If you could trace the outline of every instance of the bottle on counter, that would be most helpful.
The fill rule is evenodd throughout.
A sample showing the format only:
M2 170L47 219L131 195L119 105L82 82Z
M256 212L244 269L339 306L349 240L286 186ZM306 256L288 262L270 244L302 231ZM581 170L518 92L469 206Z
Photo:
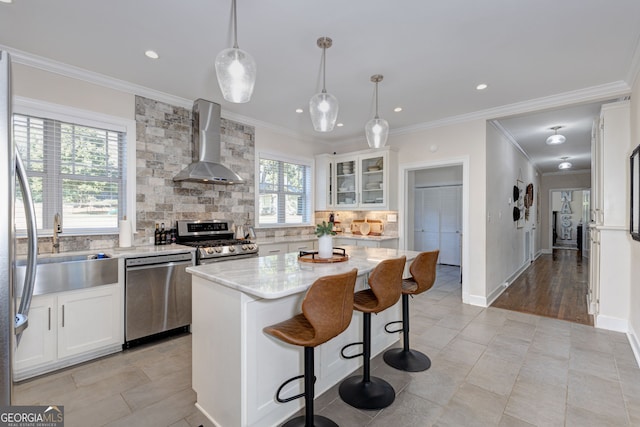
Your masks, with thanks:
M161 223L160 228L160 245L165 245L166 243L166 233L165 224L163 223Z
M335 221L335 216L333 212L332 211L329 215L329 221L327 222L334 223Z
M170 245L172 242L172 238L174 231L174 229L168 229L166 232L166 239L165 241L167 245Z
M154 240L154 244L156 245L160 245L160 234L159 225L157 222L155 225Z

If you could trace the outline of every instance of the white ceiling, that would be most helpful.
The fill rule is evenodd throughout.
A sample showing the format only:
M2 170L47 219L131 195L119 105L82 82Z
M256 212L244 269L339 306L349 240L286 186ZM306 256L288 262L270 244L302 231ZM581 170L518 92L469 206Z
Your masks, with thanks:
M380 85L380 116L388 120L393 134L456 118L476 116L495 118L511 113L568 104L571 99L596 101L625 93L640 63L638 51L640 0L546 0L526 1L500 0L406 0L401 2L362 0L326 0L319 2L292 0L238 0L239 46L253 55L258 65L258 77L251 103L233 104L223 101L214 74L214 58L219 51L230 46L230 0L191 0L179 2L163 0L121 0L99 1L75 0L15 0L10 4L0 3L0 45L19 53L18 58L34 55L67 64L187 100L202 97L222 104L223 112L286 129L308 140L334 143L364 138L363 126L373 115L373 87L369 76L379 73L385 76ZM315 42L321 35L333 38L333 47L327 50L327 90L340 100L339 120L344 126L324 135L313 131L307 111L309 98L320 89L320 51ZM572 116L537 114L535 125L522 116L504 122L504 127L526 148L529 136L543 142L550 126L577 123L577 114L593 114L593 110L567 110ZM143 55L146 49L156 49L161 59L153 61ZM475 91L477 83L488 83L488 90ZM535 162L538 155L532 144L531 157ZM400 114L392 111L397 105L404 109ZM295 108L304 108L305 114L295 114ZM578 139L568 135L568 143Z

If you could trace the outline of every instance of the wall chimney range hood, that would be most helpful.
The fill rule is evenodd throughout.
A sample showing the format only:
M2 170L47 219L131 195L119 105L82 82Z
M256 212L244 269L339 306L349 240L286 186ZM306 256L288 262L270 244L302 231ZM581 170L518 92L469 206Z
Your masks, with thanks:
M221 164L221 105L202 99L197 99L194 103L192 114L193 118L192 124L193 162L174 177L173 181L185 181L218 184L235 184L245 182L240 176Z

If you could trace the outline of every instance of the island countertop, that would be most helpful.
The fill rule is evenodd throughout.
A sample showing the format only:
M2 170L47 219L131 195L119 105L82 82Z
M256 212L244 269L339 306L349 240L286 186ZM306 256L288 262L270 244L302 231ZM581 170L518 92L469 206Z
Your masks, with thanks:
M346 252L349 257L348 261L333 263L315 263L299 262L297 253L290 253L243 259L189 267L186 271L196 276L259 298L272 299L280 298L306 291L317 279L323 276L344 273L354 268L358 268L358 276L370 272L381 260L406 256L408 261L413 260L419 252L394 249L345 246Z

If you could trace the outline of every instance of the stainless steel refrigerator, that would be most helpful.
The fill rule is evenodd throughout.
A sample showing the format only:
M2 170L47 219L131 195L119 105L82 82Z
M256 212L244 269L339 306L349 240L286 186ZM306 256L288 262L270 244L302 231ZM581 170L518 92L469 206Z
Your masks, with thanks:
M13 356L20 340L21 333L29 325L27 316L31 302L36 268L37 240L34 207L24 168L16 150L12 136L11 59L7 52L0 50L0 406L11 406L13 378L12 370ZM16 185L20 188L21 198L24 203L28 243L27 267L24 286L14 286L14 275L16 244L15 217ZM23 288L22 294L19 299L19 307L17 297L14 293L14 288Z

